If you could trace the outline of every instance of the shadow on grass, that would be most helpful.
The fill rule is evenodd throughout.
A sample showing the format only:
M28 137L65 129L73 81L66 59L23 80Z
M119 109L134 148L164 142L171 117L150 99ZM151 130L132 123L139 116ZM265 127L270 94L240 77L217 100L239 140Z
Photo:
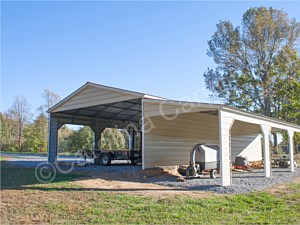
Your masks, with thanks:
M2 161L1 164L1 190L9 190L28 189L29 186L33 187L36 185L40 185L42 184L37 178L35 174L35 170L34 168L30 168L15 166L10 163L11 162L6 161ZM56 183L64 183L77 180L77 179L82 176L75 174L67 174L57 173L55 177L50 185Z
M57 169L55 178L49 183L44 184L37 179L34 166L41 162L30 161L22 162L23 163L27 163L27 167L22 167L17 161L13 162L5 161L7 162L1 162L1 190L16 190L25 189L47 191L96 191L119 192L146 191L153 191L157 192L166 191L183 191L204 190L208 191L213 188L220 186L218 185L201 185L197 187L182 187L174 188L172 187L168 188L165 186L160 189L144 188L141 184L141 187L130 188L120 188L116 189L110 188L83 188L71 182L74 181L78 181L94 179L99 179L113 181L120 181L140 183L142 184L149 183L149 180L157 182L169 180L168 181L176 182L176 176L168 174L161 173L161 171L143 171L138 169L133 171L129 170L127 172L126 168L131 166L124 166L124 171L114 171L113 167L103 167L99 170L89 170L89 168L78 168L69 173L60 173ZM71 167L63 167L64 170L68 170ZM144 177L148 177L145 181Z

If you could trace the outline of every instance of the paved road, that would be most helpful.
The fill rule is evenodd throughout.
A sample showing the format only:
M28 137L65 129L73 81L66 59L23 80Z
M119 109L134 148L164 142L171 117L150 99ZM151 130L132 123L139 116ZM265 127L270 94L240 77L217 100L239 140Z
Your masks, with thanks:
M25 167L35 167L42 162L47 162L47 155L45 154L29 154L9 153L4 153L0 152L0 156L5 157L7 161L8 161L13 165ZM81 163L85 162L83 157L69 156L62 155L64 156L58 156L58 162L65 162L70 163L72 162ZM124 161L116 160L111 163L113 164L123 164L121 165L127 164L127 161ZM92 159L87 159L87 163L89 164L93 164L94 160Z
M27 167L34 167L40 163L43 162L47 162L47 155L45 154L28 154L10 153L0 153L0 156L4 157L12 164ZM58 161L61 162L82 162L85 160L81 157L67 156L58 156ZM89 163L93 163L93 160L91 159L88 160Z

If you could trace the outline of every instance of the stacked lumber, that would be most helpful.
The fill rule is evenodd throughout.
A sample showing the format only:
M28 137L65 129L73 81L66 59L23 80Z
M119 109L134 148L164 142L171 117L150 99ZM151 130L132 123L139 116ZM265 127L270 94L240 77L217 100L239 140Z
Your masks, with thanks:
M251 161L253 162L249 162L249 167L253 168L254 169L259 169L264 168L264 164L263 161Z

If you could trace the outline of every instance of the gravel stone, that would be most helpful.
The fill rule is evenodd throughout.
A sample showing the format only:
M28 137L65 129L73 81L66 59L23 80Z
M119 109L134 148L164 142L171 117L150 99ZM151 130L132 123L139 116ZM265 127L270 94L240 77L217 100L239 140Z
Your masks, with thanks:
M281 183L285 183L290 182L296 177L300 176L300 168L296 168L294 173L291 173L289 168L272 168L272 173L270 178L264 177L264 169L253 169L252 172L232 172L232 186L226 187L220 187L221 179L219 174L216 179L210 179L208 175L208 177L193 179L188 179L184 182L176 182L176 180L153 181L154 183L162 185L167 186L182 188L190 190L194 190L209 191L222 194L239 194L248 193L261 190L268 188L273 187Z

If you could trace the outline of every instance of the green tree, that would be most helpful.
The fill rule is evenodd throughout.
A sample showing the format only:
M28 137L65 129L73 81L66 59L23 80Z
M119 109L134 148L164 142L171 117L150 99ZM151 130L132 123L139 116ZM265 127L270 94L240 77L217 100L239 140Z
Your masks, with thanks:
M0 113L1 117L0 130L1 137L0 144L1 150L12 151L21 150L25 149L28 151L39 151L44 152L47 148L48 126L48 120L46 114L46 110L50 107L54 105L61 98L56 94L46 89L44 91L42 96L45 100L45 104L38 108L39 114L32 123L30 119L32 115L30 111L29 103L27 101L23 96L17 96L14 101L10 109L5 113Z
M77 130L70 130L67 126L63 126L59 131L59 152L76 152L80 149L93 149L94 145L94 134L91 128L87 126L82 127ZM124 149L126 145L126 135L119 129L107 128L102 132L101 141L101 148L107 150L120 149Z
M29 124L25 126L24 131L24 142L23 149L27 152L37 152L39 148L40 144L40 140L38 136L38 131L34 125L35 124Z
M124 135L120 129L108 128L107 128L102 132L101 139L101 148L103 149L107 149L111 150L116 149L124 149L126 144L126 143Z
M296 124L300 124L300 75L297 81L297 79L282 81L278 82L278 86L280 94L279 95L284 97L277 99L279 103L278 104L280 108L279 113L279 117L289 122L295 123ZM300 143L300 135L299 133L295 133L294 139L295 143ZM284 136L287 141L287 135L285 134ZM298 73L300 74L300 68Z
M61 152L68 152L69 150L69 142L70 142L69 138L73 133L74 132L71 128L70 130L66 125L64 125L59 129L58 134L58 151Z
M70 149L74 150L72 151L76 151L79 149L92 149L94 144L94 139L93 132L89 126L85 126L74 132L73 133L69 138L71 139L71 141L69 145Z
M81 127L77 130L71 130L66 126L64 126L64 127L60 129L59 135L61 135L64 137L59 137L59 151L62 152L76 152L80 149L92 149L94 144L94 139L93 132L90 127L86 126Z
M38 133L38 137L40 141L39 151L47 151L48 133L48 120L46 116L42 114L35 119L34 124Z
M0 150L3 151L14 151L18 150L18 147L16 135L18 131L17 128L15 121L8 113L0 113Z
M213 94L213 96L223 100L227 104L250 111L261 113L265 115L278 117L282 116L281 110L284 108L283 101L290 102L282 91L280 83L288 81L289 85L294 85L294 81L299 82L299 67L300 63L296 47L297 41L300 35L300 24L294 19L290 20L284 11L271 8L260 7L258 8L250 8L243 16L241 27L235 27L228 21L222 21L217 25L217 29L209 43L208 55L213 58L217 66L215 69L210 69L204 74L206 86Z
M24 130L24 140L25 138L24 145L24 149L26 149L26 151L37 152L45 152L47 149L47 118L42 114L36 118L33 123L26 125L26 126Z

